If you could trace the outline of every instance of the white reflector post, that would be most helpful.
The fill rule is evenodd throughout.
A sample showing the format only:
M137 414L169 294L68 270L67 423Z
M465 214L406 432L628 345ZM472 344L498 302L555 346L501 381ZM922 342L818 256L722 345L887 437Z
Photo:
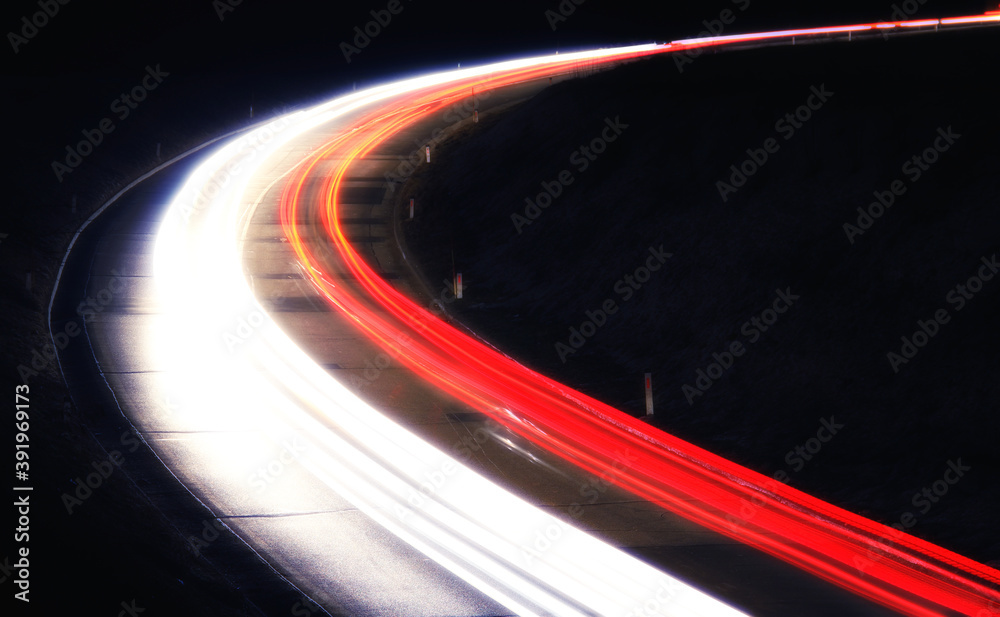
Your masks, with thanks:
M646 412L646 416L653 416L654 412L653 405L653 400L651 384L651 373L644 373L645 387Z

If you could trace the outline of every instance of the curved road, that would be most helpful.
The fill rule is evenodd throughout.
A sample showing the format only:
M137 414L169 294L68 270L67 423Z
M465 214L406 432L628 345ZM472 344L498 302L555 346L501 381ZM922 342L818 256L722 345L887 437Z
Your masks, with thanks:
M86 332L110 389L144 439L188 489L213 511L212 527L228 526L333 614L477 615L510 614L504 605L524 614L724 614L728 609L609 546L624 546L733 604L756 614L882 614L880 608L612 487L619 476L581 473L558 456L480 414L468 398L434 391L398 359L407 338L382 351L355 329L356 319L334 313L306 280L318 275L329 288L356 288L357 274L342 266L320 233L325 180L338 163L336 150L316 159L306 175L299 164L332 140L347 138L379 102L360 92L356 106L331 119L315 112L280 121L226 153L229 163L187 185L212 189L180 195L171 220L158 228L151 218L164 196L114 223L119 232L102 236L93 253L84 297L117 288L111 303L89 321ZM393 243L394 219L383 178L412 153L414 140L426 142L438 130L470 121L458 90L450 99L434 98L436 115L421 110L404 129L351 166L340 190L345 235L395 288L430 301ZM492 531L510 520L477 521L491 515L485 493L469 499L466 469L516 485L525 501L519 537L500 537ZM294 176L303 202L313 204L297 214L323 274L303 271L282 230L280 214ZM530 95L548 84L548 72L478 96L484 114ZM207 259L197 238L172 234L195 218L237 230L233 238L212 237L205 244L218 252ZM461 463L407 442L392 423L369 419L366 401L422 435ZM359 402L347 391L313 391L328 373L361 392ZM226 276L245 268L257 301ZM309 355L327 371L315 381L285 369L309 370ZM305 411L260 412L266 399L281 407L296 399ZM461 554L471 546L453 538L477 538L489 546L484 553ZM248 367L275 377L269 385L246 380ZM369 495L367 485L382 482L399 485L381 495ZM352 430L326 437L354 422L371 437L360 442ZM396 448L430 457L392 461ZM229 215L208 207L208 200L236 205ZM608 542L592 542L575 529L582 525ZM593 503L577 504L586 486L599 496ZM282 132L307 125L294 140L283 141ZM673 45L633 50L635 55L664 51ZM384 463L377 473L364 466L372 459ZM136 191L127 198L138 204L149 198ZM482 564L506 554L507 565ZM219 308L209 298L237 300ZM303 347L287 346L281 330ZM209 533L192 544L212 545ZM153 262L160 284L152 286ZM584 544L596 552L574 552ZM192 271L210 274L194 281Z

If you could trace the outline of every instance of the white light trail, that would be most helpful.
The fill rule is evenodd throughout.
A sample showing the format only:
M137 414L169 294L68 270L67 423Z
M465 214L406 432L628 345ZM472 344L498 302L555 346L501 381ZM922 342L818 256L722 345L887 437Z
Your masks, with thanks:
M343 115L417 89L516 68L659 49L655 44L512 61L415 78L366 90L276 120L224 145L192 173L170 206L158 233L154 254L154 276L163 324L151 334L150 347L165 368L164 377L171 397L187 401L186 417L197 418L198 426L252 427L276 436L304 430L310 443L298 460L318 478L380 524L493 599L523 615L672 615L688 617L740 615L738 611L535 507L479 475L373 409L330 376L278 328L254 296L242 271L242 235L264 181L289 169L275 153L322 126L329 130ZM209 464L231 471L233 478L245 478L255 454L235 446L204 453ZM336 130L351 131L345 122Z

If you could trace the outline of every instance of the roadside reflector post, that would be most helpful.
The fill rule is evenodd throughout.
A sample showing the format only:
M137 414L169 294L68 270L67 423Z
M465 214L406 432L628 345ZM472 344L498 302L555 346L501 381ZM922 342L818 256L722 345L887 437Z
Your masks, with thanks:
M426 158L426 162L429 163L430 161L430 147L426 145L425 150Z
M457 299L463 299L463 291L462 272L457 272L455 280L455 295Z
M478 123L478 109L475 109L474 112L474 123Z
M414 198L410 198L409 205L409 219L412 220L414 219Z
M646 413L646 417L652 417L654 413L651 383L651 373L644 373L645 389Z

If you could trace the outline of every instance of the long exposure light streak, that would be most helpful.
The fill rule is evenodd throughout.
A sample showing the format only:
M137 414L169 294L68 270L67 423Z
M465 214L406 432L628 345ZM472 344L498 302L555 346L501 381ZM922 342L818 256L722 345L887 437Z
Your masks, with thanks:
M427 380L492 417L531 441L595 474L607 472L626 452L632 465L611 475L621 486L709 528L741 540L867 598L909 615L945 615L954 612L981 617L1000 602L1000 573L950 551L836 507L682 441L531 370L443 322L381 279L352 248L340 226L338 193L349 167L398 131L467 92L470 86L494 88L564 70L572 61L554 56L550 65L513 68L485 76L464 76L398 97L366 119L358 130L338 138L296 170L285 186L282 198L282 221L291 244L318 290L372 339L392 350ZM334 283L308 244L298 222L305 197L304 185L319 163L336 153L336 163L325 184L321 220L335 249L368 297L357 297L350 286ZM807 36L841 35L864 31L999 22L1000 14L972 17L795 30L679 41L658 47L660 51ZM595 61L622 59L611 54ZM378 301L379 309L370 307L370 298Z
M242 270L241 237L262 194L285 174L296 180L307 165L284 163L284 156L273 156L294 140L357 110L375 109L360 131L346 121L336 128L346 136L378 132L382 122L410 116L382 111L394 101L430 87L446 96L491 72L520 71L524 75L556 72L595 58L623 59L658 51L656 45L630 48L520 61L401 82L350 95L316 108L282 117L221 148L193 172L170 206L158 231L154 253L154 273L160 322L148 341L161 365L169 394L184 402L185 414L200 426L240 426L277 436L296 430L307 435L310 445L299 461L317 477L367 515L493 599L522 615L660 615L724 617L741 613L666 574L585 533L502 489L386 418L332 378L278 329L253 294ZM234 478L245 477L244 462L253 455L234 446L204 453L211 468L231 470ZM558 528L560 541L540 552L534 544L537 532ZM176 430L185 431L184 418L176 418Z

